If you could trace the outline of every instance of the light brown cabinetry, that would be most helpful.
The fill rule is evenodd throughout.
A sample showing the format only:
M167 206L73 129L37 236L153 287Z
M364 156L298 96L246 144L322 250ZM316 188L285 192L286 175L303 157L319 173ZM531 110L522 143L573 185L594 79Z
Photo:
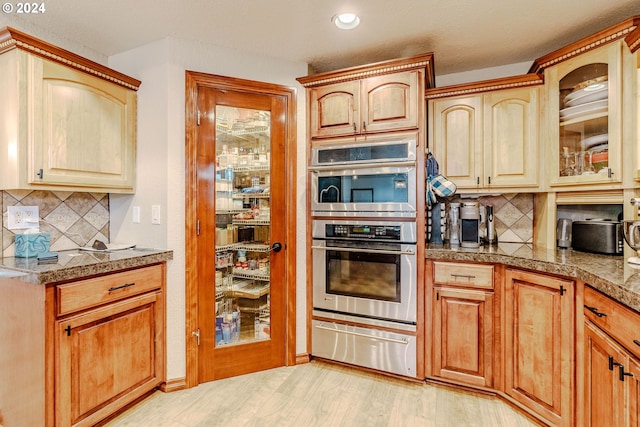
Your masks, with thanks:
M164 269L160 266L152 266L136 270L60 285L56 288L58 313L66 313L56 321L56 355L55 374L56 426L90 426L164 382L164 297L163 293Z
M165 382L165 296L166 264L162 262L155 264L63 283L35 284L21 281L18 273L15 279L0 278L0 340L10 344L0 352L0 413L2 425L6 427L40 426L49 427L92 426Z
M489 265L437 262L433 262L432 319L432 356L433 376L475 386L488 387L493 386L494 336L494 300L493 283L494 267Z
M327 138L403 130L419 129L422 125L425 81L429 87L434 81L432 65L432 53L408 58L382 62L335 72L322 73L299 78L299 82L308 88L307 95L309 118L309 133L311 138Z
M625 426L638 426L640 415L638 404L640 393L640 362L638 358L640 354L640 315L603 295L586 285L584 295L585 336L584 409L585 425L591 427L616 425Z
M456 183L459 189L474 190L494 188L535 189L539 186L538 162L530 161L539 157L538 143L539 111L539 88L535 86L498 90L482 93L472 93L479 89L475 87L464 90L457 86L450 89L450 94L472 92L466 96L444 97L448 93L446 88L427 91L429 102L429 146L439 162L440 172ZM539 84L539 80L532 78L528 84ZM498 87L502 83L494 82L490 87Z
M507 268L505 274L505 308L503 322L504 334L505 392L508 396L557 426L568 426L572 424L575 386L573 376L574 368L575 289L573 281L530 272Z
M361 80L337 83L311 89L309 93L310 99L311 137L331 137L394 130L414 129L418 127L418 103L421 98L418 85L419 71L409 71L394 74L365 78Z
M0 112L6 125L0 133L0 148L9 155L0 158L0 189L45 189L133 193L135 181L136 129L136 90L141 82L12 29L0 30L0 38L7 41L0 50L0 90L3 94L0 104Z

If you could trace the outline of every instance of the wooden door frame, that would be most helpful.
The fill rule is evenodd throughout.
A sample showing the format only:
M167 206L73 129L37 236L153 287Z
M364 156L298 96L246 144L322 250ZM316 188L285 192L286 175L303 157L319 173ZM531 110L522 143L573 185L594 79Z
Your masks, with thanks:
M198 278L196 232L197 208L197 151L198 91L200 87L215 88L282 97L286 99L285 150L285 201L285 276L284 280L285 292L285 366L296 364L296 213L297 202L296 195L296 159L297 155L296 120L296 89L274 84L191 71L187 70L185 74L185 200L185 295L186 373L185 384L187 388L198 385L198 347L195 333L198 329Z

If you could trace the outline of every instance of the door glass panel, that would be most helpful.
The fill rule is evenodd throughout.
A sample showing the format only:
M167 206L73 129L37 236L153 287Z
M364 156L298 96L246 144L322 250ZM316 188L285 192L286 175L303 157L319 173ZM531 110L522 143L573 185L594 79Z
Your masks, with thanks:
M608 155L608 63L594 63L580 67L568 74L560 80L560 111L559 115L560 127L560 176L588 175L607 172L609 166Z
M215 206L216 224L215 249L216 256L215 303L216 331L215 346L218 347L261 340L270 339L270 157L271 147L269 111L232 107L218 105L215 110L216 140Z

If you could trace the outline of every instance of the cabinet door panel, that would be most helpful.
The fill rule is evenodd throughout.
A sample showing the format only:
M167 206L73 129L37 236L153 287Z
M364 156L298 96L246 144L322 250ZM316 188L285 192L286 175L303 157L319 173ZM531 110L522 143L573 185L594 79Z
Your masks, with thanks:
M572 377L572 361L574 337L574 285L571 281L529 272L507 269L505 294L506 306L505 317L505 392L512 397L557 425L571 425L573 384Z
M338 83L313 89L309 91L310 101L311 137L327 137L353 134L359 131L360 127L358 121L360 94L358 81L353 82Z
M160 383L164 377L161 339L163 332L162 310L156 293L151 293L126 300L59 322L57 327L59 355L56 373L56 386L57 404L56 413L57 425L92 425L97 421L133 400Z
M527 89L501 91L485 95L485 127L484 131L485 143L485 170L487 175L485 185L493 187L512 187L537 186L538 176L538 88L529 88Z
M48 61L43 61L42 92L42 111L34 120L42 126L37 128L33 143L34 160L29 182L33 184L52 184L81 185L101 187L133 187L133 174L135 147L133 143L135 132L135 95L130 91L102 80ZM42 178L38 173L42 168Z
M623 421L624 409L624 382L619 380L619 371L617 365L610 369L609 362L610 357L617 363L624 363L625 357L612 341L587 321L585 328L585 427L620 426L624 425Z
M629 357L628 372L634 375L625 378L628 383L628 410L627 419L629 427L640 427L640 362L635 357Z
M369 78L363 81L363 98L362 130L367 132L414 128L418 128L418 113L417 108L418 98L418 71Z
M489 293L451 289L435 289L434 294L434 313L433 326L434 348L434 375L459 381L472 385L488 387L492 385L493 337L493 294Z
M441 173L454 182L460 188L477 188L478 180L483 174L482 170L483 164L476 159L483 159L482 138L482 106L481 97L469 97L437 101L432 105L433 135L431 145L435 156L439 163Z

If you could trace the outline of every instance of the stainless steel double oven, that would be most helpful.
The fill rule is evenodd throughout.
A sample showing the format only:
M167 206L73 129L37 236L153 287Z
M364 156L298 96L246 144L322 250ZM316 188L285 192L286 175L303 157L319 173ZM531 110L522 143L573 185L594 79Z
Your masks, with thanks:
M354 144L315 146L312 150L311 180L312 200L313 318L312 341L312 355L408 376L415 376L416 362L417 283L416 180L416 138L408 138Z

